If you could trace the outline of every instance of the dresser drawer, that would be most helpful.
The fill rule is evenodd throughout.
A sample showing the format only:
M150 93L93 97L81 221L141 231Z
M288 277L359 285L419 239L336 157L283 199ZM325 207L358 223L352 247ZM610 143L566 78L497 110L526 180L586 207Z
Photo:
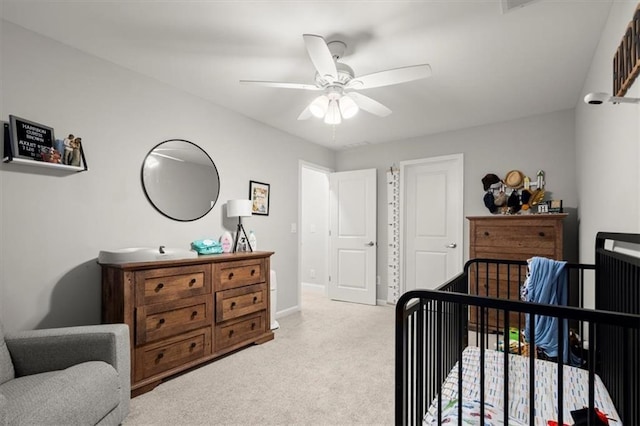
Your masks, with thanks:
M210 295L204 295L191 298L178 300L170 302L138 307L136 310L136 344L142 344L161 339L187 331L203 327L211 324L213 313L213 303Z
M210 277L211 265L197 265L178 267L170 267L136 272L135 276L136 284L136 306L146 305L211 293L211 282Z
M267 287L265 283L221 291L215 293L216 305L216 322L221 322L266 309L267 305Z
M221 325L216 326L214 331L215 337L215 349L216 351L259 336L266 332L266 315L264 311L257 314L253 314L246 317L235 319Z
M501 248L515 249L513 248L525 249L531 252L538 252L540 249L555 250L556 242L556 231L553 225L525 226L519 226L515 224L508 226L497 224L477 224L473 235L471 236L473 245L478 249L482 247Z
M215 291L225 290L259 283L266 282L266 271L264 259L248 259L250 260L235 261L217 264L214 267Z
M171 339L137 348L135 351L135 376L134 380L139 381L165 371L178 367L211 354L211 327L207 327L201 329L182 334Z

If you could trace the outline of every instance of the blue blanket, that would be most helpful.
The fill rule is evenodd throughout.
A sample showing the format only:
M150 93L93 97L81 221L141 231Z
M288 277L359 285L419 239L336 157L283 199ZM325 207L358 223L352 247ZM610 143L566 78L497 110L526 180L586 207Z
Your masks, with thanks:
M555 305L567 305L567 274L565 270L566 262L553 260L541 257L533 257L529 262L529 276L524 287L525 300L531 302ZM534 320L535 340L536 346L542 349L548 357L558 357L558 318L537 315ZM569 356L568 337L568 321L563 319L562 323L565 339L563 351L563 361L567 364ZM530 341L529 314L526 314L525 339Z

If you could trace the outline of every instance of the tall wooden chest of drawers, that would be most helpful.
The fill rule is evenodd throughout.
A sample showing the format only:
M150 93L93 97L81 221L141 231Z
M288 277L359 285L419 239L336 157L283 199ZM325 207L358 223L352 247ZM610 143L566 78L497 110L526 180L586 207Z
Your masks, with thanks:
M253 343L262 343L274 338L269 322L270 314L270 251L202 256L192 259L102 265L102 322L107 323L123 322L130 328L132 394L136 395L152 389L165 378Z
M487 259L524 260L537 256L560 260L564 260L563 247L563 221L568 214L531 214L529 215L503 215L467 217L470 223L469 252L470 259L482 258ZM486 265L480 265L478 271L472 270L470 276L470 293L506 299L520 299L520 287L526 278L526 268L508 267L503 264L497 272L494 265L488 265L489 272ZM485 323L489 329L501 329L504 324L504 318L494 310L486 310ZM477 328L480 320L477 309L473 307L470 311L470 328ZM524 326L524 316L519 317L516 313L511 315L508 322L511 327Z

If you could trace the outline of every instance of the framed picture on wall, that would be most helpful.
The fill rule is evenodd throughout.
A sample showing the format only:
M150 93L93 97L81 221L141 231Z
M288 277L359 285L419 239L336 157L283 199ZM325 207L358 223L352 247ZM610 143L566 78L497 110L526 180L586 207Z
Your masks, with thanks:
M257 215L269 215L269 208L270 188L270 184L254 181L250 181L249 197L252 202L252 214Z

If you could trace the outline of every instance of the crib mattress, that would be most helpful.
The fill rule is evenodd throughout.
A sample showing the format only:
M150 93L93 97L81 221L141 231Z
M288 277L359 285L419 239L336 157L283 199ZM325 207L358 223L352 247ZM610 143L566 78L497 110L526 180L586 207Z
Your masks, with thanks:
M520 355L506 354L509 358L509 402L508 413L510 425L529 425L529 358ZM504 416L503 395L504 352L485 349L485 425L502 425ZM535 359L535 426L546 426L548 420L557 420L557 363ZM476 347L467 347L462 353L463 399L463 424L481 424L479 419L480 405L480 349ZM570 412L588 406L588 371L565 365L563 371L564 399L563 424L574 424ZM444 382L442 389L442 423L458 424L458 364L456 363ZM597 374L594 381L595 394L595 406L616 422L609 422L617 426L622 425L609 394ZM425 416L423 424L428 425L437 424L437 400L434 400Z

